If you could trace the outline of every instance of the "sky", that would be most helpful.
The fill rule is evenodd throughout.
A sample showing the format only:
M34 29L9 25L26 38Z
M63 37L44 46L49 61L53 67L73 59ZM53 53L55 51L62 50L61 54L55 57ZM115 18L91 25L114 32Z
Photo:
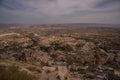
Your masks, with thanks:
M10 23L35 24L48 24L65 23L96 23L113 24L120 24L120 0L0 0L0 23Z

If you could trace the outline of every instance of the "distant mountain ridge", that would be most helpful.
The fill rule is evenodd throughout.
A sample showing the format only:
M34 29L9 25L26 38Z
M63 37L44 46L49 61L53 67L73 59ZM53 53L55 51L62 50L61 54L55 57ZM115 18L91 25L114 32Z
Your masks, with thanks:
M67 25L67 27L71 26L78 27L120 27L120 24L106 24L92 23L65 23L63 24L0 24L0 29L8 28L13 27L24 26L28 25L26 26L32 26L45 25L51 25L49 26L58 25L64 25L66 27Z

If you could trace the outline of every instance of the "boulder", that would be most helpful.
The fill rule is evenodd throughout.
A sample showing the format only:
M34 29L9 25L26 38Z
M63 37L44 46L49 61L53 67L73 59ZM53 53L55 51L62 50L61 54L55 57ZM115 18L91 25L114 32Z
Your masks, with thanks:
M120 77L120 71L116 71L115 69L114 74L119 77Z
M81 49L81 51L86 52L84 53L88 52L92 52L93 50L96 46L94 43L90 42L86 42L85 44Z
M43 69L44 71L49 72L54 72L56 69L56 67L52 67L44 66Z
M69 76L67 75L69 75L68 70L66 66L58 66L57 70L58 68L58 77L56 77L60 80L69 80Z

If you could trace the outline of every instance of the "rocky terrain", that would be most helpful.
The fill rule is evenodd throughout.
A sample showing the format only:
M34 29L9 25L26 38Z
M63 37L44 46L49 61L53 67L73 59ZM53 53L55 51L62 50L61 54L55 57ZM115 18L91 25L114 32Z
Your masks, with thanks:
M31 74L29 75L36 77L32 79L26 78L26 80L120 80L120 28L118 27L98 27L95 25L93 25L97 27L88 27L85 25L86 27L79 26L69 25L21 25L23 26L16 27L12 27L5 29L1 29L0 32L0 69L2 68L6 68L12 65L19 67L19 70L22 71L26 72L26 74ZM8 79L3 78L3 74L0 74L0 79L6 80ZM0 72L1 73L1 69Z

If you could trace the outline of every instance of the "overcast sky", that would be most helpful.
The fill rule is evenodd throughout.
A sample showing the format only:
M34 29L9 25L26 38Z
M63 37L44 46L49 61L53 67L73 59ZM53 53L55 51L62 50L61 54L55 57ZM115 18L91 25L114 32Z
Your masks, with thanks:
M114 24L120 24L120 0L0 0L0 23L18 23L35 24L53 23L102 23L109 24L107 23Z

